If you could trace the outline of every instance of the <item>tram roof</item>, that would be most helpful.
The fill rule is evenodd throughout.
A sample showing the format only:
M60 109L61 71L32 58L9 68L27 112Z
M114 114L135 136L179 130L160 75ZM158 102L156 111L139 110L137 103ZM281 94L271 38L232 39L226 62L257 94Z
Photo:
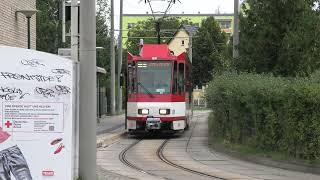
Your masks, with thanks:
M172 60L183 61L187 61L188 57L187 59L186 53L183 53L177 56L172 54L167 44L144 44L141 50L139 55L135 56L129 53L128 54L128 60L151 60L149 61L156 60Z

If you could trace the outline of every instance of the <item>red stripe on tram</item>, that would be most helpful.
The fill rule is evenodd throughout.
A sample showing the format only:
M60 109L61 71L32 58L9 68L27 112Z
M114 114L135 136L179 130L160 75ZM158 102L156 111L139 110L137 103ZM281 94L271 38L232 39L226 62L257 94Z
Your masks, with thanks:
M161 121L175 121L180 120L184 120L187 118L184 116L179 116L175 117L154 117L156 118L160 118ZM142 121L146 121L147 119L147 117L136 117L128 116L127 119L129 120Z
M186 100L184 92L183 94L176 95L172 94L155 94L151 95L145 94L130 94L128 97L128 102L185 102Z

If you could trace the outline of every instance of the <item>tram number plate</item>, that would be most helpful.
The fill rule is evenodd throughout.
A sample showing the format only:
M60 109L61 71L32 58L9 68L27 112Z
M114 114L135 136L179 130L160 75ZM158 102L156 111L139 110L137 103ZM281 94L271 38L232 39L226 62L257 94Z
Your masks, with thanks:
M161 121L160 118L147 118L147 122L152 123L159 123Z
M149 129L160 129L161 127L161 122L160 118L147 118L146 124L146 128Z

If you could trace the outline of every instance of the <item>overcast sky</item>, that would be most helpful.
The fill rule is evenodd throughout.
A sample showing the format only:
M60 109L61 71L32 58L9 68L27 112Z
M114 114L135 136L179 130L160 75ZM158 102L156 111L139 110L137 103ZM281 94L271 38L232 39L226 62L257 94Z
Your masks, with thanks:
M180 0L180 2L177 0L176 4L174 4L168 13L171 14L178 14L182 13L189 14L198 14L199 11L202 14L211 14L216 13L220 10L220 13L233 13L233 8L234 10L233 4L234 0ZM145 4L144 0L123 0L124 8L123 7L124 14L145 14L147 11L150 15L151 12L149 4ZM168 0L163 1L159 0L158 1L154 0L151 4L154 11L165 11L168 5ZM119 29L119 16L120 0L114 0L115 6L115 29Z

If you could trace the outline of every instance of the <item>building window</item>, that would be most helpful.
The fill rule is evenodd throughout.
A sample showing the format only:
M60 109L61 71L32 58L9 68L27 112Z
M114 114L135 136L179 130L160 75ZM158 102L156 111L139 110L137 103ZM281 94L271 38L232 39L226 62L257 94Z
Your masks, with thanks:
M183 39L181 42L181 46L184 46L185 43Z
M231 27L231 21L218 21L219 23L220 28L223 29L230 29Z
M130 29L134 27L135 25L135 23L128 23L128 29Z

